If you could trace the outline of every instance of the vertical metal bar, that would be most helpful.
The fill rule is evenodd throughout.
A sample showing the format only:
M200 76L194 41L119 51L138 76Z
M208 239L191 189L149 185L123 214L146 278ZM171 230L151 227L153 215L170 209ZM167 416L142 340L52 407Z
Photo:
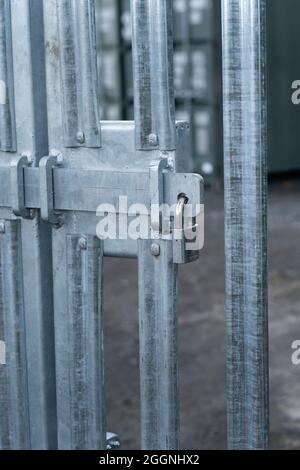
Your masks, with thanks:
M3 151L12 152L16 150L16 140L15 117L14 107L13 72L12 45L11 27L10 0L8 0L0 0L0 149Z
M67 279L67 305L63 301L64 295L61 295L61 304L67 306L67 312L63 313L60 317L56 316L57 350L58 412L58 429L59 449L72 450L94 450L105 449L106 445L104 405L105 405L104 380L102 301L103 291L102 283L103 255L103 243L94 236L83 237L75 235L68 235L66 246L66 268L63 272ZM62 294L57 287L56 294Z
M65 147L100 147L101 143L100 129L98 76L97 69L96 33L95 20L95 0L56 0L59 24L59 33L61 57L61 70L64 98Z
M62 83L64 93L65 137L66 146L70 146L73 145L77 138L77 133L79 128L77 102L77 95L78 91L77 87L76 54L74 35L72 20L72 2L69 0L64 0L62 1L57 1L58 16L59 22L59 43L61 52L60 52Z
M26 348L25 343L25 327L22 273L21 228L19 221L3 222L0 237L0 340L4 342L6 351L5 364L0 366L0 450L30 450L30 439L27 380Z
M100 241L88 235L79 235L86 227L80 219L85 215L75 212L64 213L64 224L60 229L52 231L53 243L54 300L55 320L55 343L57 394L58 438L58 449L106 449L105 428L103 356L102 346L102 265L103 247ZM97 167L99 163L100 121L95 117L99 110L99 103L94 92L97 81L96 54L94 58L95 0L43 0L46 48L48 131L50 148L56 149L62 153L64 168L85 169ZM88 132L91 128L91 122L95 132ZM67 130L64 137L63 128Z
M25 387L28 394L30 445L33 450L57 449L56 405L53 297L52 261L51 250L51 228L40 220L37 212L32 220L20 220L21 233L23 281L26 336L26 351L28 382ZM48 153L48 137L46 91L43 7L41 0L10 0L13 49L15 96L15 108L17 132L17 146L18 156L24 153L31 157L33 166L37 165L40 159ZM16 446L12 442L12 450Z
M161 150L170 151L176 149L175 106L173 76L173 22L172 17L173 5L172 0L131 0L133 27L133 54L135 109L136 133L136 149L150 149L157 148Z
M268 334L267 280L267 179L266 156L266 84L265 67L266 63L265 32L266 0L222 0L223 46L225 178L225 220L227 317L228 347L228 440L230 449L266 449L268 445Z
M96 21L96 13L95 0L88 2L85 0L76 0L77 14L77 23L79 42L81 73L81 97L82 117L86 135L88 140L97 139L100 147L100 103L99 105L100 89L98 83L97 50Z
M159 247L159 256L154 256L151 251L152 244L151 240L139 240L139 302L140 336L141 418L141 444L143 450L177 450L179 445L178 379L177 338L177 266L173 264L173 243L168 241L154 241Z

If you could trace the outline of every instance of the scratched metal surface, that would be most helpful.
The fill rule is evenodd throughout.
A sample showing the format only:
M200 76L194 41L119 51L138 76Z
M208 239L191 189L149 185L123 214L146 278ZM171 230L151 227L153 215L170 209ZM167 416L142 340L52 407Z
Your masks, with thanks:
M173 35L172 4L171 0L152 0L145 2L138 0L131 0L131 6L133 30L133 41L134 93L136 132L136 143L138 149L151 149L159 147L160 150L165 151L175 150L176 146L175 115L175 104L173 76ZM155 139L151 143L151 137Z
M16 147L16 140L15 117L13 98L14 92L13 81L12 44L11 24L10 15L11 13L10 2L6 0L1 0L0 3L0 85L1 89L0 104L0 149L3 151L15 151Z
M25 450L30 448L30 437L28 413L27 379L25 333L24 300L22 278L22 261L20 224L17 220L5 223L5 233L1 233L0 240L0 337L5 342L7 354L5 367L1 365L0 372L0 450L6 450Z
M223 42L224 114L225 172L225 233L226 255L227 329L228 444L231 449L263 449L268 447L268 318L267 311L267 201L266 156L266 124L265 23L266 9L265 0L222 0Z
M53 449L56 445L56 404L54 372L54 349L52 305L52 277L50 245L50 230L41 220L38 215L32 220L23 220L17 221L10 207L0 207L0 216L3 234L1 234L2 280L2 302L5 306L0 310L1 340L5 340L7 353L6 363L2 368L0 380L0 389L4 388L10 408L5 411L5 405L1 407L0 414L1 429L0 448L11 449ZM6 105L0 104L0 154L1 174L10 167L12 162L24 153L31 156L33 166L37 165L42 156L48 154L48 134L47 130L43 36L43 9L41 0L6 0L0 2L0 75L1 85L6 93ZM8 432L5 423L5 414L11 409L10 426ZM5 373L12 385L7 389ZM1 186L2 193L6 189Z

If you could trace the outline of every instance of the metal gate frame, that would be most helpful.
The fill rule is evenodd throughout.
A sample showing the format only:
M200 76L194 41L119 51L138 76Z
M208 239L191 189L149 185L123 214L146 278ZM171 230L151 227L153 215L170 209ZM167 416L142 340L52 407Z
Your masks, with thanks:
M141 447L146 450L170 450L179 448L177 338L177 264L195 260L199 253L188 253L185 236L180 237L174 214L173 237L163 238L160 211L152 211L150 217L151 236L135 240L100 240L96 235L98 204L103 201L115 206L120 195L127 196L129 203L143 203L148 209L163 202L183 210L187 198L193 207L203 206L203 184L201 176L183 173L189 130L186 123L175 123L172 56L172 0L132 0L134 70L135 74L135 122L100 122L95 41L95 0L0 0L0 339L6 344L6 364L0 366L0 449L103 449L107 448L103 354L102 290L104 256L131 257L139 259L139 287L141 408ZM226 277L228 342L228 427L229 447L235 449L265 449L268 445L268 386L266 182L265 0L223 0L223 57L224 77ZM118 205L118 215L130 215Z
M135 122L100 122L97 72L94 0L5 0L0 2L1 30L0 70L8 91L2 110L5 114L0 172L1 266L0 333L7 346L7 365L1 368L0 387L1 449L105 449L107 445L105 403L102 307L103 303L103 256L138 258L139 272L140 361L141 391L141 445L143 449L177 449L179 444L177 338L177 264L194 261L200 252L190 252L183 228L174 221L173 236L164 238L161 211L151 209L164 203L180 208L179 219L183 216L184 202L189 201L194 221L198 215L197 208L203 209L203 182L201 176L183 173L189 134L187 123L175 123L172 54L172 0L132 1L135 77ZM144 204L149 214L150 236L136 240L101 240L96 235L98 205L103 202L117 207L118 215L129 216L118 204L119 196L127 197L128 204ZM14 107L16 127L14 131Z
M4 95L0 109L0 138L1 186L0 219L0 335L6 346L6 365L0 367L0 420L0 448L9 449L48 448L53 449L57 447L56 426L56 412L52 280L51 230L32 209L23 207L24 194L22 185L18 186L22 175L22 161L26 161L34 168L48 151L45 74L43 48L38 46L43 44L43 18L42 3L38 0L23 1L13 0L0 0L0 79L3 84Z

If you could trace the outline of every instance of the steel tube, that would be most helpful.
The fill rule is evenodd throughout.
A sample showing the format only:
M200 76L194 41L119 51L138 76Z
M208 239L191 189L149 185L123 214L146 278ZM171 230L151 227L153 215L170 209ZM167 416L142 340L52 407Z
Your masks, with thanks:
M228 444L230 449L266 449L268 445L269 414L268 409L268 320L267 277L267 176L266 153L266 82L265 67L266 63L265 34L266 0L222 0L224 108L225 182L225 234L226 256L227 327L228 415Z
M16 150L16 139L15 118L13 80L12 44L11 21L11 11L10 2L7 0L1 0L0 3L0 149L3 151L12 152Z
M24 306L21 238L21 226L19 221L2 222L3 228L0 238L0 337L6 346L5 365L0 366L0 450L30 450L30 437L27 376L25 320Z
M84 146L97 149L101 144L98 85L96 39L95 10L95 0L57 0L56 4L59 24L60 55L61 59L60 63L64 97L64 112L65 146L70 148Z
M135 112L136 132L136 143L137 149L151 149L160 148L160 150L170 151L176 149L175 110L175 105L173 75L173 38L172 11L173 5L171 0L131 0L133 29L133 51Z
M57 236L53 246L63 246L66 239L66 259L61 259L61 255L54 251L54 266L60 265L60 271L57 275L54 282L56 307L55 312L56 344L57 402L58 428L58 450L106 450L106 444L104 373L103 316L102 312L103 300L103 243L94 236L68 235L64 234Z
M173 251L172 242L166 241L156 241L155 243L158 248L157 256L151 253L152 240L139 240L139 302L140 338L141 428L141 445L143 450L178 450L179 440L178 372L177 335L177 266L173 264Z
M52 275L52 259L50 251L51 237L50 229L40 219L38 214L31 220L11 221L12 215L8 210L3 216L4 232L1 236L0 258L2 285L0 289L0 322L3 331L0 335L6 344L7 357L5 365L1 366L0 389L0 426L1 430L0 447L8 450L25 449L38 450L55 449L57 445L55 376ZM11 164L16 157L13 150L19 155L25 154L32 158L32 167L36 166L41 157L48 154L48 134L46 108L43 15L43 3L39 0L7 0L0 2L0 50L0 78L6 81L6 104L3 108L0 119L5 115L9 120L1 122L1 140L7 128L10 137L1 141L1 177L6 168L11 168ZM9 193L17 191L17 187L9 188Z

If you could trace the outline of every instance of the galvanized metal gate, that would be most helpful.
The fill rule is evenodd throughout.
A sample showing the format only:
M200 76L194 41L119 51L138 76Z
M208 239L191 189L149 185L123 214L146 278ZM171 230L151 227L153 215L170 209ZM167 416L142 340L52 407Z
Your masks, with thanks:
M140 368L141 386L141 448L146 449L177 449L179 444L177 338L177 265L192 261L200 255L201 239L195 251L190 251L188 243L203 215L203 190L201 176L184 173L189 134L187 123L175 122L172 51L172 0L132 0L134 78L135 86L135 122L100 122L95 37L95 0L0 0L0 339L5 358L0 366L0 449L103 449L107 448L102 310L103 304L103 256L138 258L139 269ZM263 26L265 14L265 0L223 0L225 135L225 163L228 349L229 446L233 448L265 448L268 444L267 316L266 273L266 222L264 53ZM97 236L99 216L118 216L120 226L128 228L132 214L128 208L133 204L143 206L140 215L150 223L146 234L131 240L121 236L111 239ZM168 220L171 232L164 232L164 214L160 207L163 203L175 208ZM188 200L191 208L189 224L184 217ZM249 90L246 85L249 75L252 81Z
M199 255L188 251L185 236L181 237L183 213L187 199L194 208L203 204L201 176L183 173L189 130L185 123L175 123L172 59L171 0L132 1L134 39L135 89L135 122L100 122L96 57L94 0L2 0L0 4L0 78L3 85L3 102L1 106L0 285L0 337L6 347L6 365L0 368L0 448L5 449L106 449L106 440L102 308L103 304L102 269L104 256L137 257L139 266L141 412L141 444L144 449L176 449L178 445L177 334L176 314L177 292L177 264L191 261ZM119 196L127 198L128 206L141 203L148 210L149 228L147 235L136 240L102 240L96 236L98 204L114 207L120 217L131 217L119 204ZM158 206L163 203L176 206L173 235L164 238L162 215Z

